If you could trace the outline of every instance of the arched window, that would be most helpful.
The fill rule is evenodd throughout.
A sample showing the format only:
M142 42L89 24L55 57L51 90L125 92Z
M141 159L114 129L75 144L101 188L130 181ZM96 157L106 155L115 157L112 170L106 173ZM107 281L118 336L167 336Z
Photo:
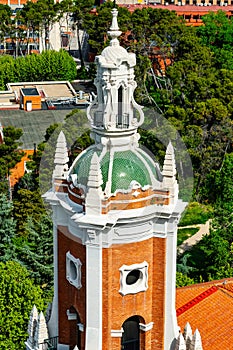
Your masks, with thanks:
M140 336L139 321L139 317L137 316L132 316L125 321L122 326L124 331L122 336L121 343L121 349L124 350L140 350Z
M123 99L123 88L121 85L118 89L118 118L117 122L118 126L122 126L123 120L123 111L122 107Z

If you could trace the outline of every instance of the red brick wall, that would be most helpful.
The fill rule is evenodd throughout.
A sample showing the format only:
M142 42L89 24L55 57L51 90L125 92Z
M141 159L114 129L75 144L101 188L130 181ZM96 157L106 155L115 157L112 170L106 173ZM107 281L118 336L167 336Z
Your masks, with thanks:
M141 350L163 350L164 320L164 302L165 288L164 284L165 274L165 258L166 240L161 238L152 238L141 242L118 245L103 249L103 328L103 350L120 350L120 338L111 337L111 330L120 330L125 320L134 315L140 316L143 323L147 324L154 321L153 329L145 333L141 330ZM58 300L59 304L59 342L63 344L71 344L70 349L73 349L76 344L76 327L77 321L69 321L66 314L67 310L73 306L79 314L81 323L86 324L85 314L86 294L86 272L86 249L78 239L74 240L65 227L59 227L58 232L58 264L59 274L58 278L59 288ZM120 285L120 273L119 268L123 265L131 265L137 263L141 263L145 260L148 264L148 287L147 291L123 296L119 293ZM74 257L81 259L82 265L82 288L79 290L72 286L66 279L66 254L69 250ZM85 332L83 332L81 337L82 341L81 350L84 350L85 342Z
M86 288L86 249L78 239L75 241L69 233L66 227L58 227L58 292L59 314L58 313L59 321L59 342L62 344L71 344L70 348L73 349L76 344L77 331L76 329L77 321L69 321L66 314L67 310L73 307L76 309L79 315L81 323L85 325L86 321L85 317L86 313L85 309L86 301L86 296L85 292ZM80 259L82 263L82 288L79 290L68 282L66 278L66 253L69 251L75 257ZM84 350L84 344L85 336L82 332L81 337L82 346L80 350Z
M119 339L115 338L111 338L110 334L111 330L120 330L125 320L134 315L138 315L143 318L145 324L154 322L153 329L146 334L142 334L143 343L140 349L153 350L159 350L163 349L164 305L164 296L165 292L164 281L165 276L164 272L165 268L165 239L153 238L148 240L140 242L121 245L116 245L107 249L103 249L103 350L119 350ZM129 265L137 263L141 263L146 260L149 264L148 269L148 287L147 291L123 296L119 293L120 285L120 273L119 268L123 265Z

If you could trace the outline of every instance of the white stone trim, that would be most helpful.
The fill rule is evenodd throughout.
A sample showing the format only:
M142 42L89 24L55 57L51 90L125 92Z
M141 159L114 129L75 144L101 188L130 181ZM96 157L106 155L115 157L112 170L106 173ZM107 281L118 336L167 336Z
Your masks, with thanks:
M152 329L154 324L154 322L149 322L151 323L145 324L139 323L139 329L145 332L146 332Z
M82 287L81 280L81 268L82 264L79 258L75 258L69 251L66 254L66 278L69 282L71 284L77 288L78 289L80 289Z
M65 344L58 344L58 350L69 350L70 348L70 346Z
M102 350L102 248L101 243L99 246L88 244L86 246L86 316L87 314L86 323L86 333L85 350Z
M145 260L144 262L130 265L124 265L119 269L120 273L120 288L119 293L123 295L131 294L135 294L140 292L145 291L148 289L148 264ZM139 272L139 277L137 281L135 283L131 284L127 284L127 276L128 276L130 272L135 271L133 270L138 270Z
M123 328L119 329L121 330L111 330L111 337L122 337L123 332L124 332Z
M77 325L80 332L84 332L84 325L82 323L78 323Z
M67 315L68 320L76 320L77 318L77 314L75 313L71 313L69 309L68 309L66 313Z

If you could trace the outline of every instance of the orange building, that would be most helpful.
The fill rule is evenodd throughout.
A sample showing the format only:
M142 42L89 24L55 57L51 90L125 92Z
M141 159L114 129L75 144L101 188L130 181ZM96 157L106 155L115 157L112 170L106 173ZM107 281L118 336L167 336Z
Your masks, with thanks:
M233 14L233 4L231 0L225 1L227 2L222 2L218 0L199 0L195 1L191 0L180 1L176 0L172 1L161 0L161 3L156 3L156 5L144 5L140 4L134 5L127 5L121 4L120 6L128 7L128 10L132 12L137 9L141 9L146 7L159 8L176 12L178 16L184 17L187 25L194 26L199 26L203 24L201 17L209 13L210 11L215 12L221 10L225 12L227 17L231 17Z

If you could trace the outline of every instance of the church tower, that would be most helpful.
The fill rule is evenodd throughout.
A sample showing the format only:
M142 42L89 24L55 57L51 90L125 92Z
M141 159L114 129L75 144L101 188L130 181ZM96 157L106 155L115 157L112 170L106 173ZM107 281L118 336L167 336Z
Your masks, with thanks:
M45 194L45 198L52 205L54 226L54 263L55 283L54 298L49 324L49 337L58 337L58 350L65 350L77 348L81 350L169 350L174 348L174 341L179 335L175 309L176 241L177 224L184 205L178 198L178 188L173 146L168 144L162 171L149 155L138 146L139 135L136 129L143 123L144 117L142 109L135 101L133 95L136 85L134 78L135 55L126 51L119 43L118 38L120 34L117 21L117 9L112 10L112 24L108 33L111 37L110 45L96 58L97 72L95 83L97 90L97 98L88 111L88 117L91 123L91 134L95 143L79 155L69 169L65 135L61 132L57 141L53 179L53 189Z

